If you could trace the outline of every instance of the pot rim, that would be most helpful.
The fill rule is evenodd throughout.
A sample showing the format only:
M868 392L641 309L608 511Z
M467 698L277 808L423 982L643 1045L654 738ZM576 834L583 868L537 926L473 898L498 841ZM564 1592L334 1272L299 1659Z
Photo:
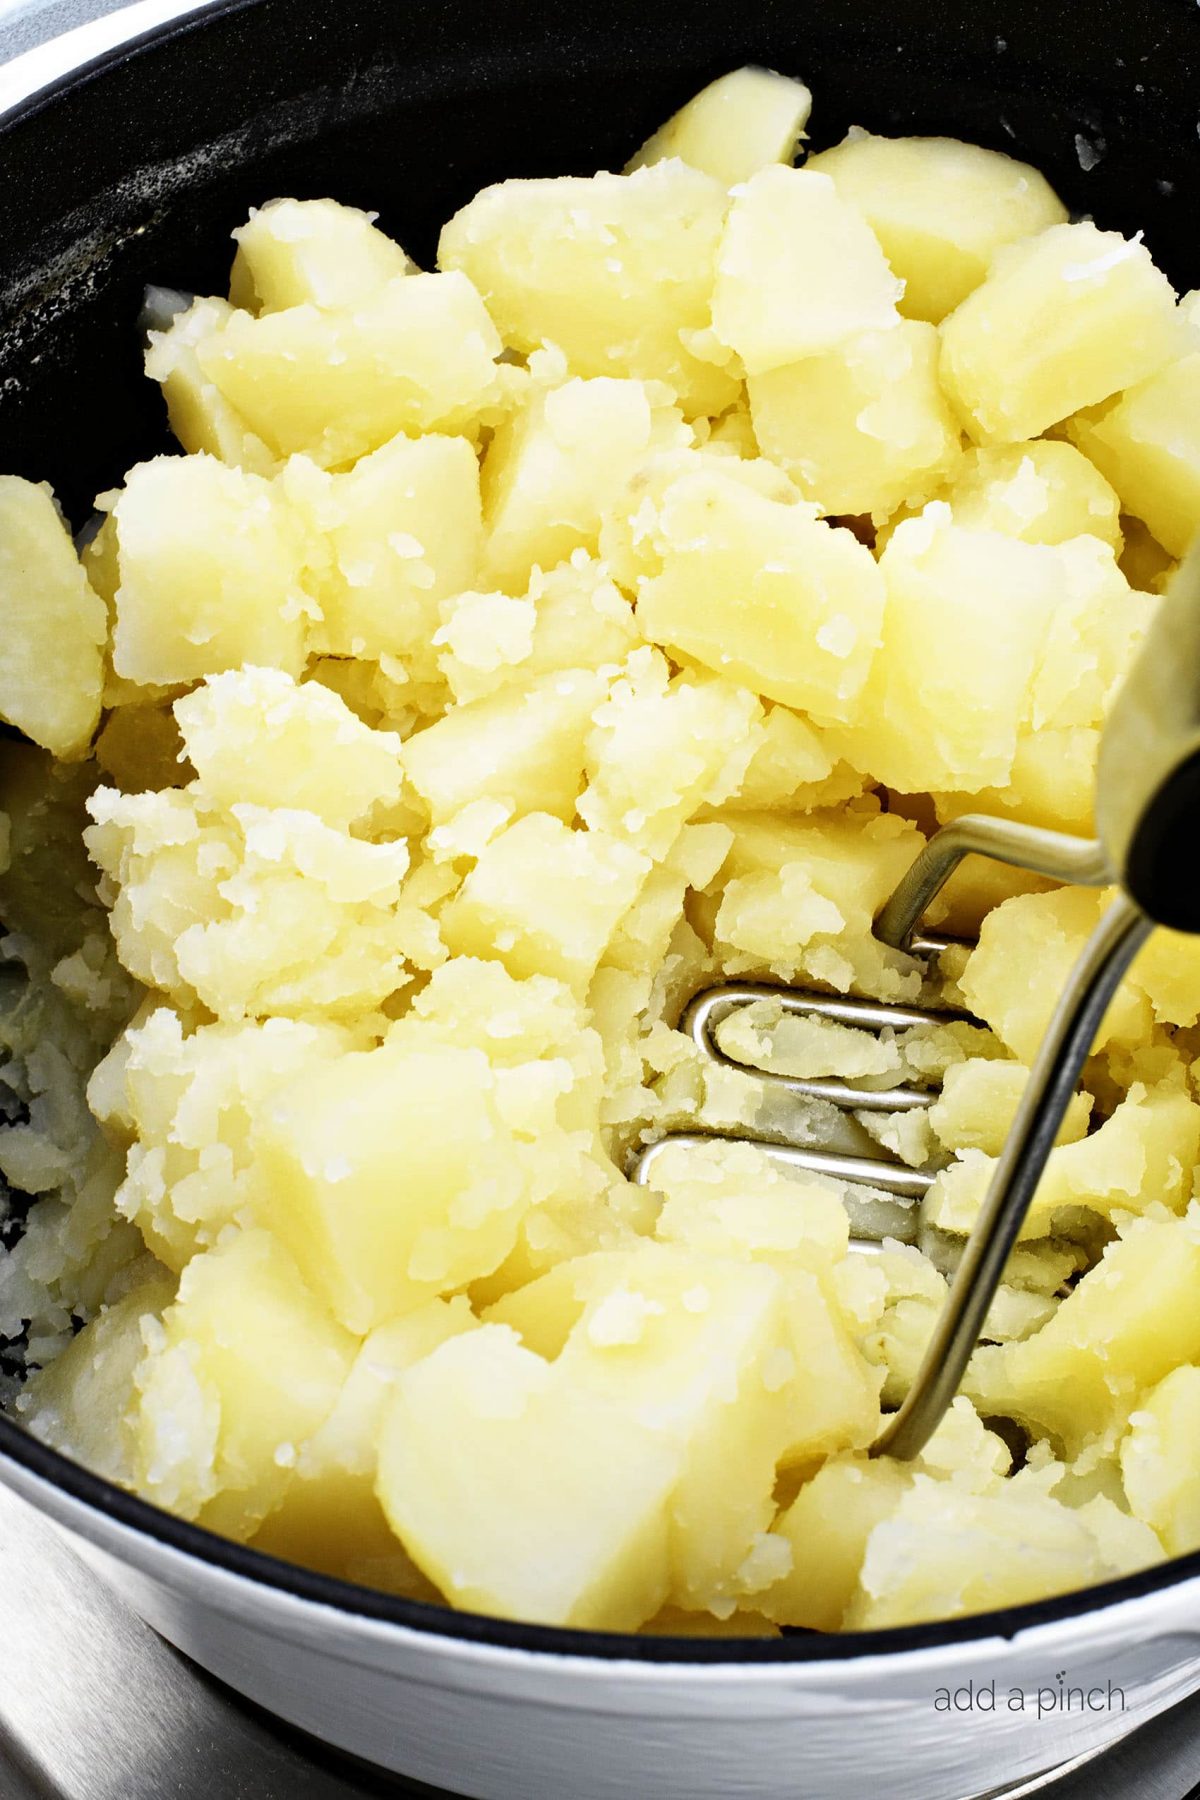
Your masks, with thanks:
M383 1625L392 1625L429 1636L532 1655L597 1661L731 1666L835 1663L932 1651L981 1640L1012 1639L1038 1627L1067 1622L1200 1579L1200 1551L1071 1594L953 1620L867 1632L811 1633L776 1639L647 1636L527 1624L396 1597L282 1561L182 1519L130 1493L34 1438L13 1419L0 1411L0 1477L7 1460L88 1509L187 1558L288 1597ZM109 69L225 16L262 4L264 0L134 0L0 66L0 133L18 126Z

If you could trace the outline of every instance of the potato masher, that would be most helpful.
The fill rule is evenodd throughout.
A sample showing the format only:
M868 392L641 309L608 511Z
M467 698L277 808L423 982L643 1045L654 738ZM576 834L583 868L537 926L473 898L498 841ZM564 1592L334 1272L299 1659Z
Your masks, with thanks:
M1105 1012L1133 959L1157 925L1200 934L1200 551L1197 545L1175 574L1107 720L1100 747L1095 807L1098 836L1091 840L982 815L966 815L938 831L913 863L875 920L879 941L918 957L936 957L953 941L919 929L924 912L963 858L974 853L1069 883L1119 888L1080 955L1056 1005L976 1221L912 1387L870 1450L909 1460L920 1453L957 1391ZM904 1085L877 1091L830 1079L807 1080L749 1069L723 1052L713 1033L732 1012L768 997L785 1009L875 1031L967 1016L752 983L718 985L695 996L679 1022L708 1060L744 1069L800 1095L830 1101L844 1110L894 1112L931 1104L937 1092ZM929 1173L878 1157L860 1157L741 1134L782 1164L880 1188L916 1206L933 1179ZM652 1185L655 1164L671 1144L704 1142L721 1133L670 1133L643 1149L630 1167L633 1180Z

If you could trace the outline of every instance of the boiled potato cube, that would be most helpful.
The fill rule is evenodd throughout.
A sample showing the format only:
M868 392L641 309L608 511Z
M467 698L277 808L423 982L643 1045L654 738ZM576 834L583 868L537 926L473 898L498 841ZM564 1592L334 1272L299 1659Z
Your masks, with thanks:
M92 1320L48 1367L30 1375L22 1399L22 1422L33 1435L107 1479L128 1486L133 1485L137 1427L131 1413L136 1396L133 1377L145 1353L142 1321L157 1321L175 1296L175 1282L163 1273L153 1273Z
M476 578L481 544L481 513L478 463L466 439L430 433L418 438L400 435L360 460L352 470L322 479L310 466L291 464L283 481L313 531L323 534L329 554L316 579L322 621L315 634L322 647L333 656L401 658L407 670L425 678L435 673L429 643L438 626L441 601L468 588Z
M1171 1371L1144 1397L1130 1419L1130 1429L1121 1446L1121 1474L1132 1512L1156 1531L1170 1555L1186 1555L1200 1547L1200 1367L1188 1363Z
M150 1247L167 1267L180 1271L196 1252L213 1246L224 1228L248 1205L251 1121L270 1094L308 1068L325 1065L355 1045L354 1035L338 1025L277 1018L237 1025L204 1024L185 1035L179 1014L161 1006L130 1027L111 1054L121 1059L121 1111L135 1140L128 1150L127 1173L114 1201L119 1212L135 1221Z
M439 244L439 266L466 273L479 289L507 344L525 354L552 343L565 352L572 374L664 381L689 416L719 414L737 398L737 380L723 368L699 358L688 346L688 336L708 329L715 263L727 205L725 189L709 176L672 160L627 176L602 173L589 179L513 180L485 189L447 223Z
M1055 1215L1063 1208L1082 1207L1109 1218L1115 1212L1136 1213L1157 1202L1181 1211L1191 1197L1194 1169L1200 1154L1200 1108L1181 1087L1166 1085L1149 1091L1139 1082L1094 1133L1054 1148L1020 1231L1023 1238L1038 1238L1052 1231ZM938 1175L925 1201L925 1220L942 1230L965 1233L973 1226L993 1171L998 1148L987 1156L975 1154ZM1013 1065L991 1064L998 1070Z
M280 199L251 210L247 223L233 233L237 248L230 279L230 298L234 305L259 314L306 304L329 310L352 309L394 277L413 272L414 266L399 245L376 228L372 215L329 199Z
M882 814L865 802L862 810L786 819L777 814L728 813L722 816L734 832L734 844L716 885L721 891L712 920L713 941L724 967L731 973L769 968L787 982L804 973L843 992L859 986L895 999L916 998L919 990L906 959L882 946L873 935L874 916L925 843L919 831L899 814Z
M291 1249L314 1289L352 1330L363 1332L494 1269L513 1248L522 1213L533 1196L525 1156L500 1114L496 1078L482 1052L407 1037L375 1050L349 1054L306 1073L273 1094L256 1114L253 1139L255 1204L261 1216Z
M938 323L984 280L1000 247L1066 221L1067 211L1042 176L1028 165L982 147L946 138L884 138L857 130L836 147L809 158L806 167L831 177L841 197L859 210L877 237L892 269L906 284L899 308L907 317Z
M1073 440L1118 491L1125 510L1144 522L1154 536L1175 558L1184 556L1200 528L1200 352L1192 352L1126 390L1116 401L1092 414L1084 412L1068 426Z
M817 1177L784 1176L757 1145L713 1142L702 1144L677 1143L654 1167L654 1187L665 1196L655 1227L657 1238L711 1256L750 1257L783 1268L796 1264L820 1273L843 1259L848 1247L849 1221L836 1185Z
M190 1263L158 1329L149 1331L147 1352L137 1371L137 1486L145 1497L233 1537L247 1537L279 1501L290 1480L296 1450L319 1428L334 1406L348 1376L357 1346L353 1338L331 1319L304 1284L291 1258L266 1231L252 1230L235 1234Z
M736 792L724 802L725 809L805 811L839 804L861 794L865 778L836 759L823 733L801 716L780 704L768 706L758 747L753 753Z
M980 442L1012 442L1034 437L1046 428L1148 376L1186 348L1171 288L1141 243L1085 222L1055 225L1023 243L1001 248L986 279L943 325L942 381L972 434Z
M803 495L827 513L884 517L904 505L928 498L955 470L960 458L960 431L938 382L939 338L932 325L904 320L893 328L852 337L819 355L750 377L748 385L755 438L763 453L790 473Z
M895 1511L912 1478L904 1467L885 1459L837 1458L826 1463L801 1489L793 1503L780 1515L772 1530L789 1545L793 1562L787 1575L755 1598L755 1604L778 1622L820 1631L837 1631L858 1586L858 1580L869 1539L876 1526Z
M1023 1341L977 1350L968 1380L977 1404L984 1410L1016 1417L1057 1438L1071 1451L1127 1413L1135 1399L1180 1364L1200 1359L1200 1319L1194 1301L1200 1270L1200 1208L1194 1206L1181 1218L1159 1211L1134 1220L1087 1273L1041 1329Z
M841 199L830 177L773 165L754 173L734 199L717 260L712 306L713 329L718 340L736 353L750 376L823 353L859 333L884 330L898 321L896 303L904 289L889 269L877 239L854 208Z
M953 523L948 512L935 502L921 517L902 524L889 541L879 566L887 587L881 648L855 712L859 723L835 738L847 760L905 794L947 788L965 791L1004 783L1011 773L1030 688L1051 622L1072 574L1074 546L1031 545L991 532L970 531Z
M760 496L791 505L799 499L798 489L782 469L763 457L740 458L707 447L657 452L637 470L602 522L600 553L616 584L634 596L642 579L658 572L662 562L661 517L666 496L682 477L707 475L716 480L748 488Z
M469 804L486 798L500 802L511 816L534 812L552 814L569 824L584 780L585 746L592 719L607 690L603 676L589 669L560 671L508 687L467 705L450 708L437 722L407 739L401 756L408 779L427 806L434 826L442 825Z
M881 1629L933 1618L956 1618L1001 1607L1015 1606L1118 1577L1159 1558L1153 1534L1132 1533L1134 1542L1114 1543L1089 1527L1089 1518L1017 1477L1004 1491L973 1495L956 1486L917 1476L892 1513L872 1529L860 1577L861 1593L847 1613L844 1624L850 1629Z
M120 585L117 589L113 660L117 674L138 683L184 683L249 662L299 672L304 660L307 616L314 609L304 587L305 537L299 521L266 480L202 454L162 458L135 466L111 504L119 548Z
M776 1465L789 1442L789 1384L798 1372L788 1344L785 1283L767 1266L706 1258L676 1246L650 1245L608 1258L604 1280L589 1298L555 1365L572 1390L593 1395L624 1411L677 1450L680 1471L670 1505L671 1593L680 1605L721 1604L738 1591L740 1569L771 1520Z
M1072 887L1051 893L1017 896L1003 903L983 921L978 947L972 954L960 985L968 1006L1027 1067L1033 1063L1059 992L1102 911L1103 899L1093 892ZM1133 1046L1149 1036L1153 1014L1145 994L1127 981L1121 986L1096 1035L1097 1050L1112 1042Z
M667 1504L678 1474L678 1451L620 1407L573 1386L503 1326L491 1325L452 1339L401 1376L382 1429L377 1490L391 1524L417 1563L454 1605L503 1617L595 1629L632 1630L658 1611L667 1594Z
M495 360L502 345L478 292L462 274L396 276L350 310L322 311L308 303L255 317L237 311L196 348L201 370L277 456L305 452L323 467L336 469L381 446L402 431L468 431L500 396Z
M580 553L548 574L535 570L528 593L520 599L501 594L464 593L441 605L443 622L435 638L441 669L456 700L465 703L485 696L511 681L522 680L556 670L620 664L641 642L629 603L609 578L605 565Z
M579 991L585 988L620 918L632 904L650 866L644 854L601 832L573 831L560 820L544 813L531 813L509 826L486 847L442 917L442 936L453 954L494 958L519 977L542 973L552 975Z
M631 473L654 448L683 429L678 411L658 403L645 382L604 378L575 379L535 396L497 428L481 466L486 539L483 560L484 578L503 589L523 595L535 566L550 570L580 546L593 552L598 546L602 517L622 491Z
M879 642L885 596L882 577L869 552L851 534L815 518L809 508L768 499L719 474L686 475L668 489L657 518L654 534L661 549L661 572L641 581L636 615L643 635L769 698L809 712L820 721L852 718Z
M379 1327L364 1340L335 1406L320 1428L298 1449L294 1475L279 1506L255 1536L253 1547L335 1576L424 1599L439 1599L436 1591L412 1565L388 1523L375 1492L379 1438L386 1410L400 1375L447 1340L477 1326L467 1301L461 1296L451 1301L434 1300L397 1322Z
M61 758L72 759L85 754L99 720L107 621L104 603L90 587L49 489L9 475L0 479L0 612L3 622L3 644L0 648L0 717Z
M967 529L995 531L1033 543L1059 544L1079 535L1092 535L1120 550L1122 538L1118 497L1093 463L1067 443L1053 440L1035 440L1022 444L969 449L951 485L937 496L949 505L955 523Z
M940 1094L929 1112L930 1124L944 1148L957 1152L966 1149L980 1150L990 1156L999 1155L1029 1076L1020 1063L973 1056L946 1069ZM1070 1100L1057 1143L1073 1143L1085 1137L1092 1105L1091 1096L1079 1092Z
M368 843L326 825L311 813L238 804L233 816L214 811L191 793L164 792L123 795L102 787L88 802L94 824L85 834L89 852L105 874L111 925L119 956L132 975L189 1006L198 1000L219 1018L317 1012L346 1017L380 1004L403 984L404 918L397 905L410 860L405 842Z
M672 677L665 657L644 649L630 658L625 670L595 712L586 747L588 784L579 802L579 814L591 830L610 832L659 859L667 853L685 822L702 803L720 803L736 787L759 740L760 706L750 693L719 678Z
M728 188L745 181L760 168L773 163L792 164L811 111L812 94L802 82L762 68L747 65L708 84L652 135L627 165L626 173L674 157L715 177Z
M145 373L162 387L171 429L186 453L207 452L225 463L263 475L272 475L278 466L276 457L250 428L201 367L196 351L232 317L232 307L217 298L199 298L175 316L164 330L148 332Z
M370 730L330 690L312 681L299 686L284 671L248 666L213 676L176 702L174 709L185 747L207 798L227 809L240 802L265 807L293 807L314 813L328 824L346 828L377 804L395 803L401 789L400 742L393 734Z

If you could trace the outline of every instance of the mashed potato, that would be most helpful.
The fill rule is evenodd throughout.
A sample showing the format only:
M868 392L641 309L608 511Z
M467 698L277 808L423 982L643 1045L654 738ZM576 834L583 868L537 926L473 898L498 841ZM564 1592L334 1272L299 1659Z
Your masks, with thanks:
M955 877L939 917L979 945L932 970L875 940L873 917L936 825L972 809L1088 832L1099 731L1172 567L1200 525L1196 322L1138 240L1072 221L1042 177L1006 156L946 140L851 136L795 169L810 97L798 81L741 70L701 93L616 175L501 182L448 221L436 272L422 273L367 215L328 200L272 201L239 228L229 298L180 299L147 351L182 451L130 469L79 560L48 489L0 480L0 712L26 739L2 743L6 1212L0 1209L0 1341L11 1409L34 1433L147 1499L262 1550L381 1589L503 1616L580 1627L739 1633L884 1627L1067 1592L1200 1546L1200 952L1159 932L1112 1004L958 1400L917 1462L865 1455L912 1378L1063 978L1103 898L979 864ZM977 1019L868 1035L786 1017L769 1000L726 1022L723 1046L746 1070L703 1063L674 1024L689 995L728 974L913 1002L947 993ZM821 1176L785 1177L752 1142L672 1146L646 1189L626 1179L631 1153L676 1128L849 1140L935 1176L919 1215ZM845 1120L755 1079L754 1068L941 1087L928 1112ZM850 1208L889 1236L875 1256L849 1255Z

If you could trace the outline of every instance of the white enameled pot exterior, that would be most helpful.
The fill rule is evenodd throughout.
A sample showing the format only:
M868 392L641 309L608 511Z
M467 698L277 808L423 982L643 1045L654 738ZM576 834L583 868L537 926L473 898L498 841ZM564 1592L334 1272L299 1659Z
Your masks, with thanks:
M381 1766L479 1800L790 1800L971 1800L1103 1747L1200 1686L1200 1579L1022 1632L1010 1639L986 1637L919 1651L790 1663L671 1664L527 1652L413 1630L320 1604L219 1568L116 1522L11 1463L0 1463L0 1477L69 1532L77 1550L157 1631L226 1683L304 1731ZM1036 1710L1038 1689L1056 1689L1060 1670L1073 1688L1122 1691L1124 1701L1089 1711ZM968 1682L996 1690L996 1709L961 1705ZM958 1710L939 1709L939 1689L958 1695ZM1008 1695L1019 1688L1025 1710L1009 1710Z

